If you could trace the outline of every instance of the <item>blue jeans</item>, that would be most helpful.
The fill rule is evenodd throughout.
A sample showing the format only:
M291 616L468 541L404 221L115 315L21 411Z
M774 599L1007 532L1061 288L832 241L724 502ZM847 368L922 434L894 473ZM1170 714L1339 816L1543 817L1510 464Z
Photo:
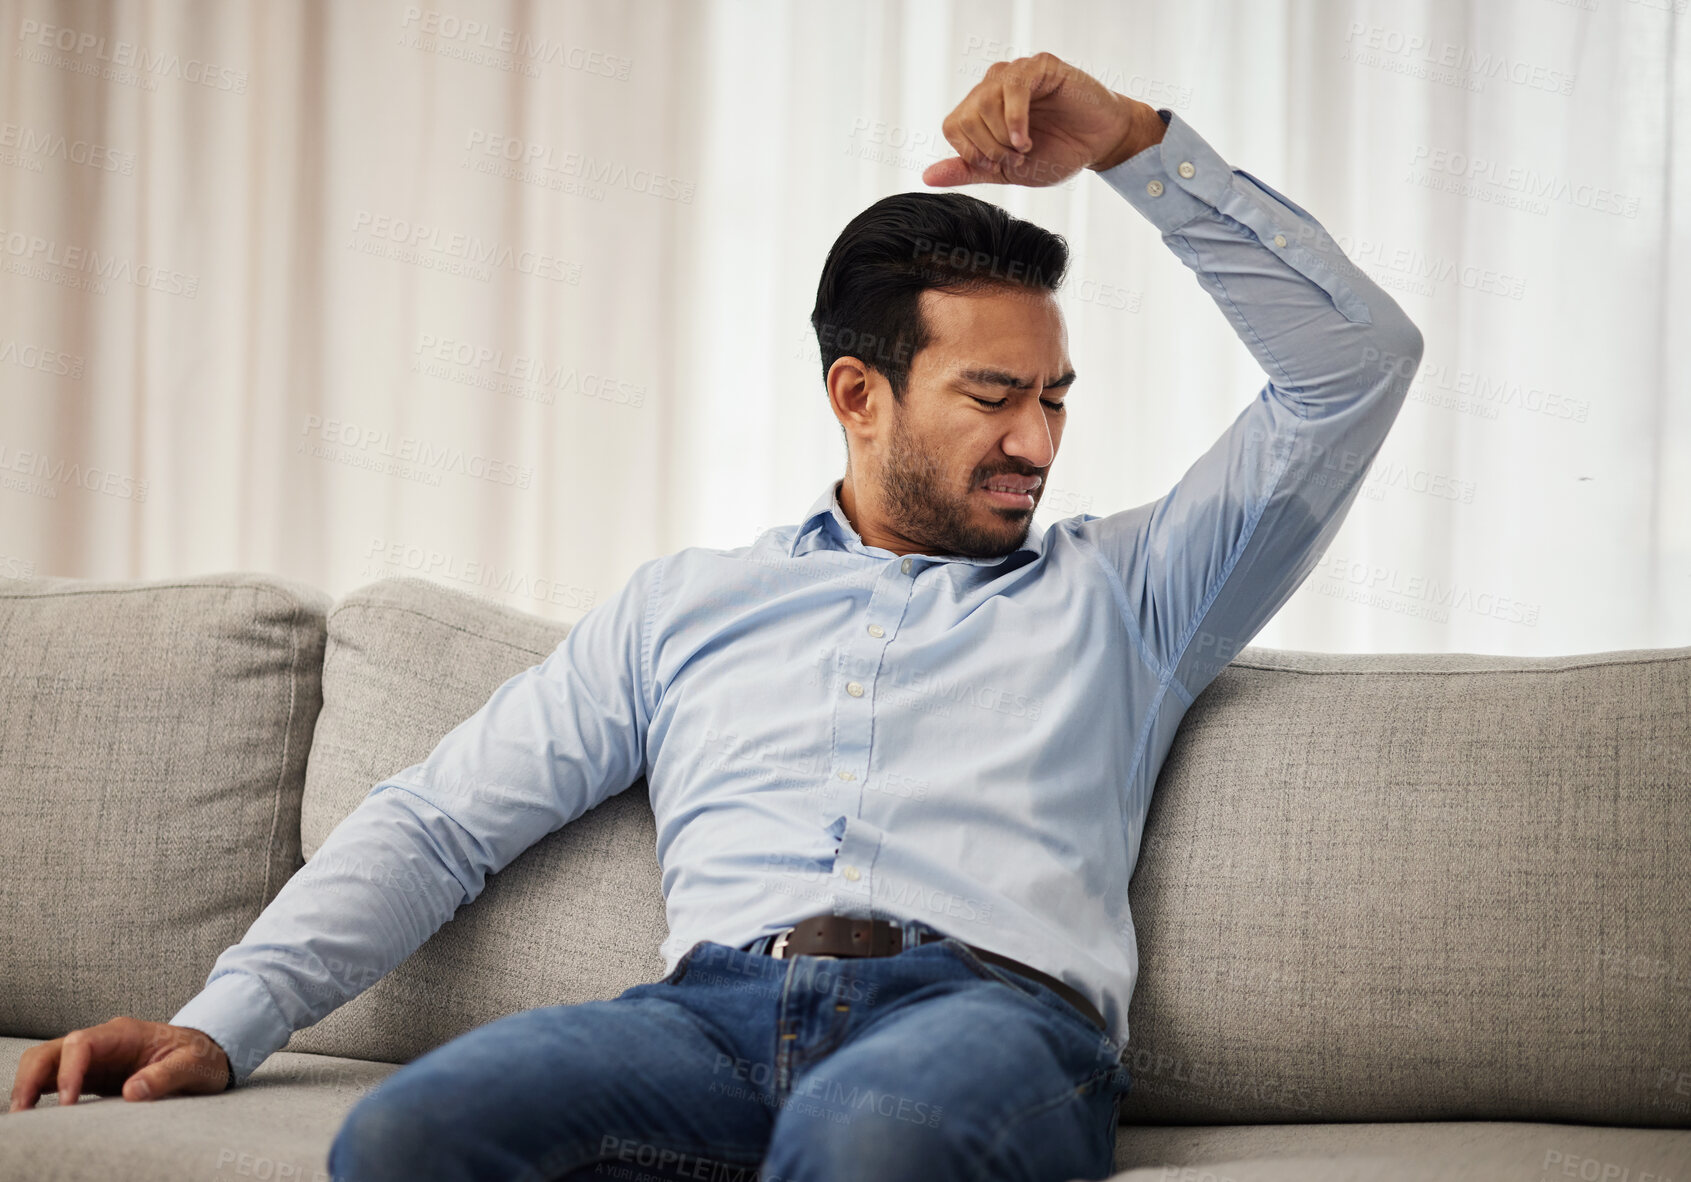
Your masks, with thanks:
M1066 1000L1040 983L981 961L955 938L916 946L906 924L906 950L873 958L794 957L782 960L707 941L695 943L665 980L630 988L614 999L538 1008L510 1015L468 1032L401 1067L351 1109L330 1150L329 1171L336 1182L441 1179L511 1182L676 1178L722 1182L840 1180L1100 1179L1111 1174L1119 1099L1131 1082L1114 1046Z

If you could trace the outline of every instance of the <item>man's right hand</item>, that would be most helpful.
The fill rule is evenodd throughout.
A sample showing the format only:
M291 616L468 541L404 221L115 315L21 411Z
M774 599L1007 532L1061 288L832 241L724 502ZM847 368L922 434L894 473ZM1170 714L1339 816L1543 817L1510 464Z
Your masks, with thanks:
M20 1059L11 1094L10 1112L33 1108L41 1093L57 1091L61 1107L75 1104L82 1091L100 1095L121 1095L125 1100L140 1101L180 1094L212 1094L224 1091L230 1078L228 1055L209 1036L195 1029L119 1016L99 1025L78 1030L27 1049Z

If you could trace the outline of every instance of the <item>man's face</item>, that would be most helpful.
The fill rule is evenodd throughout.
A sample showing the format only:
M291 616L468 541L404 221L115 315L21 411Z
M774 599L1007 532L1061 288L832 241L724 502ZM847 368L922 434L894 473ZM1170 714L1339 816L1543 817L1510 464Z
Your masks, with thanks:
M874 407L873 420L854 442L852 493L855 525L866 543L904 552L991 558L1010 554L1025 541L1063 432L1068 386L1074 377L1068 360L1066 331L1056 299L1045 291L996 288L966 296L926 290L919 299L933 341L913 358L905 400L895 405L885 379L871 373L868 403ZM1039 478L1030 495L1002 495L987 488L1007 477L1020 488Z

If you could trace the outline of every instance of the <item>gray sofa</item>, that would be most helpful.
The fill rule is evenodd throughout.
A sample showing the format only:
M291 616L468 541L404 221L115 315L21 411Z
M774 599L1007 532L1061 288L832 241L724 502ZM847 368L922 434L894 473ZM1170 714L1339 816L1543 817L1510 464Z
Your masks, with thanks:
M1529 660L1467 655L1325 655L1250 648L1235 659L1188 713L1160 779L1132 892L1143 966L1132 1009L1131 1090L1117 1139L1119 1178L1173 1182L1431 1178L1691 1182L1691 648ZM0 1079L32 1043L121 1014L165 1021L200 988L211 965L377 781L419 760L509 676L545 658L567 627L415 579L386 579L333 602L313 587L234 573L151 583L28 578L0 585ZM401 1062L493 1018L523 1008L610 996L662 973L657 948L666 931L644 782L531 847L397 970L290 1042L239 1089L143 1104L99 1097L0 1117L0 1179L324 1179L327 1148L345 1112Z

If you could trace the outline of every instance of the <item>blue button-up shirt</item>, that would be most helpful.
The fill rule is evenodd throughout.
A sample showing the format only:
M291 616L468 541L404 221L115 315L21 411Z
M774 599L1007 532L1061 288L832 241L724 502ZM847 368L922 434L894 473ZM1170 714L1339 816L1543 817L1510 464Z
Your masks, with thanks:
M620 593L590 610L543 662L511 678L421 762L378 784L212 970L205 988L171 1020L207 1032L229 1051L238 1083L273 1049L393 968L529 845L646 776L670 933L660 948L668 969L698 940L739 945L817 912L916 920L1061 978L1096 1003L1120 1049L1139 963L1128 888L1157 771L1192 700L1294 592L1328 546L1399 409L1421 355L1421 333L1387 294L1348 261L1310 214L1223 159L1171 110L1163 140L1099 176L1158 229L1260 362L1269 379L1231 425L1160 500L1101 517L1086 512L1031 531L1024 545L999 559L894 553L862 543L829 484L802 520L733 550L692 547L641 564ZM408 867L403 885L363 872L370 864Z

